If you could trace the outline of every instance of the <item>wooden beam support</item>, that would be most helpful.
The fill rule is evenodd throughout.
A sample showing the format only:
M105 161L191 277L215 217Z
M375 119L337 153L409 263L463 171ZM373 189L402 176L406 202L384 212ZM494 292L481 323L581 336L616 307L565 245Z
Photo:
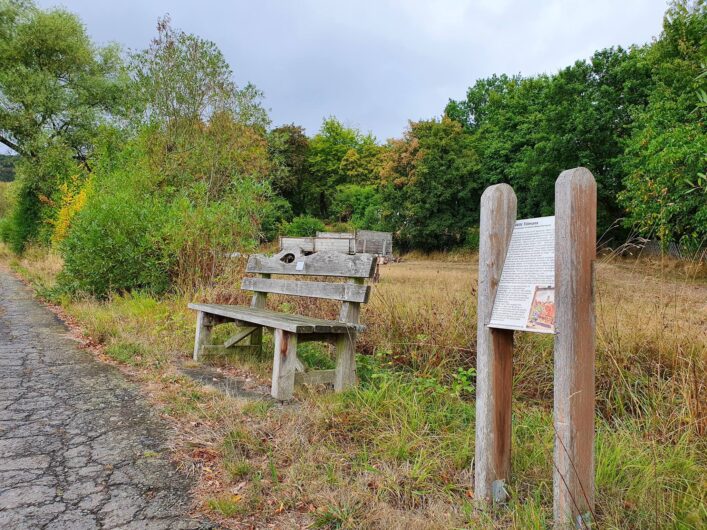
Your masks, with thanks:
M554 502L553 507L555 526L561 528L586 528L593 517L594 497L595 329L593 291L593 266L596 255L596 183L590 171L581 167L563 172L556 181L555 192L556 223L555 234L555 278L556 330L554 350L554 428L555 432L553 492Z
M213 319L211 315L202 311L197 311L197 317L195 339L193 354L193 360L198 361L202 346L209 343L213 325Z
M506 498L506 484L510 475L511 406L513 332L509 330L491 329L487 327L491 317L492 309L516 218L517 200L513 190L508 184L497 184L486 189L481 198L477 327L477 379L476 402L475 497L482 502L503 502Z
M274 362L273 366L271 394L273 398L282 401L290 400L293 396L294 388L295 373L297 364L297 334L275 328L274 333L275 341Z
M258 327L249 327L240 331L226 340L223 345L226 349L237 344L260 328Z

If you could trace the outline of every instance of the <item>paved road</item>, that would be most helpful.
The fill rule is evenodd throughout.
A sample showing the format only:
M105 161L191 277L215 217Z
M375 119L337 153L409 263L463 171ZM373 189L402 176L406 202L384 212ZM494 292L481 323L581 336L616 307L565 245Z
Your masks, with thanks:
M93 359L90 354L77 349L63 324L50 312L33 300L29 290L5 272L0 271L0 529L66 529L77 530L98 528L145 529L193 529L210 527L188 517L190 483L167 460L165 427L132 385L115 369Z

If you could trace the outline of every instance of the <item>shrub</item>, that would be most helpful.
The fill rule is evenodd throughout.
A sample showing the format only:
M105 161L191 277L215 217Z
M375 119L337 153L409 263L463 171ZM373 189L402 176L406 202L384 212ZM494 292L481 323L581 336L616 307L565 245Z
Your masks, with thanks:
M235 252L247 252L253 250L258 242L261 215L266 208L262 201L265 191L262 185L249 178L232 181L223 197L218 201L209 201L204 186L197 184L174 199L166 232L169 242L170 255L174 256L176 286L182 289L193 290L210 284L227 269L231 260L229 256Z
M294 218L291 222L282 224L281 232L285 235L295 237L311 237L316 236L316 231L325 231L325 225L321 220L309 215L303 215Z
M265 241L271 241L277 238L280 228L284 226L292 220L293 214L292 206L287 200L279 196L275 196L270 200L266 202L263 206L261 218L261 239Z
M164 249L163 228L166 222L168 209L156 199L135 196L126 190L118 193L107 195L94 195L83 210L76 215L66 238L60 246L65 262L65 267L59 282L72 291L84 292L101 297L107 296L110 291L121 291L139 288L155 292L164 292L169 286L170 259Z
M370 229L374 229L374 226L370 226L372 222L375 224L375 220L369 219L373 212L367 212L372 205L374 210L380 210L381 204L381 197L374 185L369 185L345 184L337 187L331 207L331 212L334 217L341 221L351 221L357 228Z

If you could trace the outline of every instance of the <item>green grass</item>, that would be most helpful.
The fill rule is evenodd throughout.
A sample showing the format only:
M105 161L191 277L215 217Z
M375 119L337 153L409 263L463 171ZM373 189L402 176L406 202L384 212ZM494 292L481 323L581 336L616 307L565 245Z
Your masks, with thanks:
M470 297L474 284L470 265L432 262L398 264L386 270L362 316L369 328L358 340L360 386L342 394L301 392L295 405L282 407L266 399L253 401L226 399L177 374L175 363L187 359L193 343L194 315L185 308L191 298L174 295L157 298L145 293L115 296L104 302L87 299L61 301L92 338L104 344L109 357L139 369L164 413L187 425L190 440L196 437L197 446L214 448L202 501L208 510L225 518L247 515L262 526L290 527L293 519L322 528L548 528L552 521L552 338L525 334L518 337L514 351L512 467L509 505L486 511L477 510L473 491L474 419L473 331L476 314ZM707 423L704 418L704 286L697 281L680 279L671 273L619 264L598 266L597 313L596 528L654 528L699 529L707 527ZM0 256L32 281L37 290L50 289L58 267L55 257L42 261L37 249L20 259L3 257L0 245ZM227 360L268 380L273 338L265 334L265 359L244 356ZM311 368L330 368L333 364L326 346L302 343L298 356ZM223 339L233 331L227 326L217 326L215 336ZM438 280L438 290L428 289L431 274ZM199 476L200 461L191 464ZM245 483L235 496L230 490Z
M211 510L220 514L226 517L231 517L243 511L243 507L239 496L221 496L223 497L212 498L207 501L207 505Z
M105 351L108 356L119 362L135 366L142 364L146 354L145 350L140 344L118 342L107 347Z

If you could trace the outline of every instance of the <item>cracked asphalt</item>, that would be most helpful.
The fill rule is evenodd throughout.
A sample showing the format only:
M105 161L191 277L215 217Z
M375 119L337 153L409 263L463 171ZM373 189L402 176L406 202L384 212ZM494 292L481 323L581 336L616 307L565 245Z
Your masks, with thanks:
M0 271L0 529L188 529L211 528L209 524L189 517L191 483L168 460L167 429L132 383L128 382L119 371L94 359L90 354L77 348L61 321L34 300L29 289L7 273Z

